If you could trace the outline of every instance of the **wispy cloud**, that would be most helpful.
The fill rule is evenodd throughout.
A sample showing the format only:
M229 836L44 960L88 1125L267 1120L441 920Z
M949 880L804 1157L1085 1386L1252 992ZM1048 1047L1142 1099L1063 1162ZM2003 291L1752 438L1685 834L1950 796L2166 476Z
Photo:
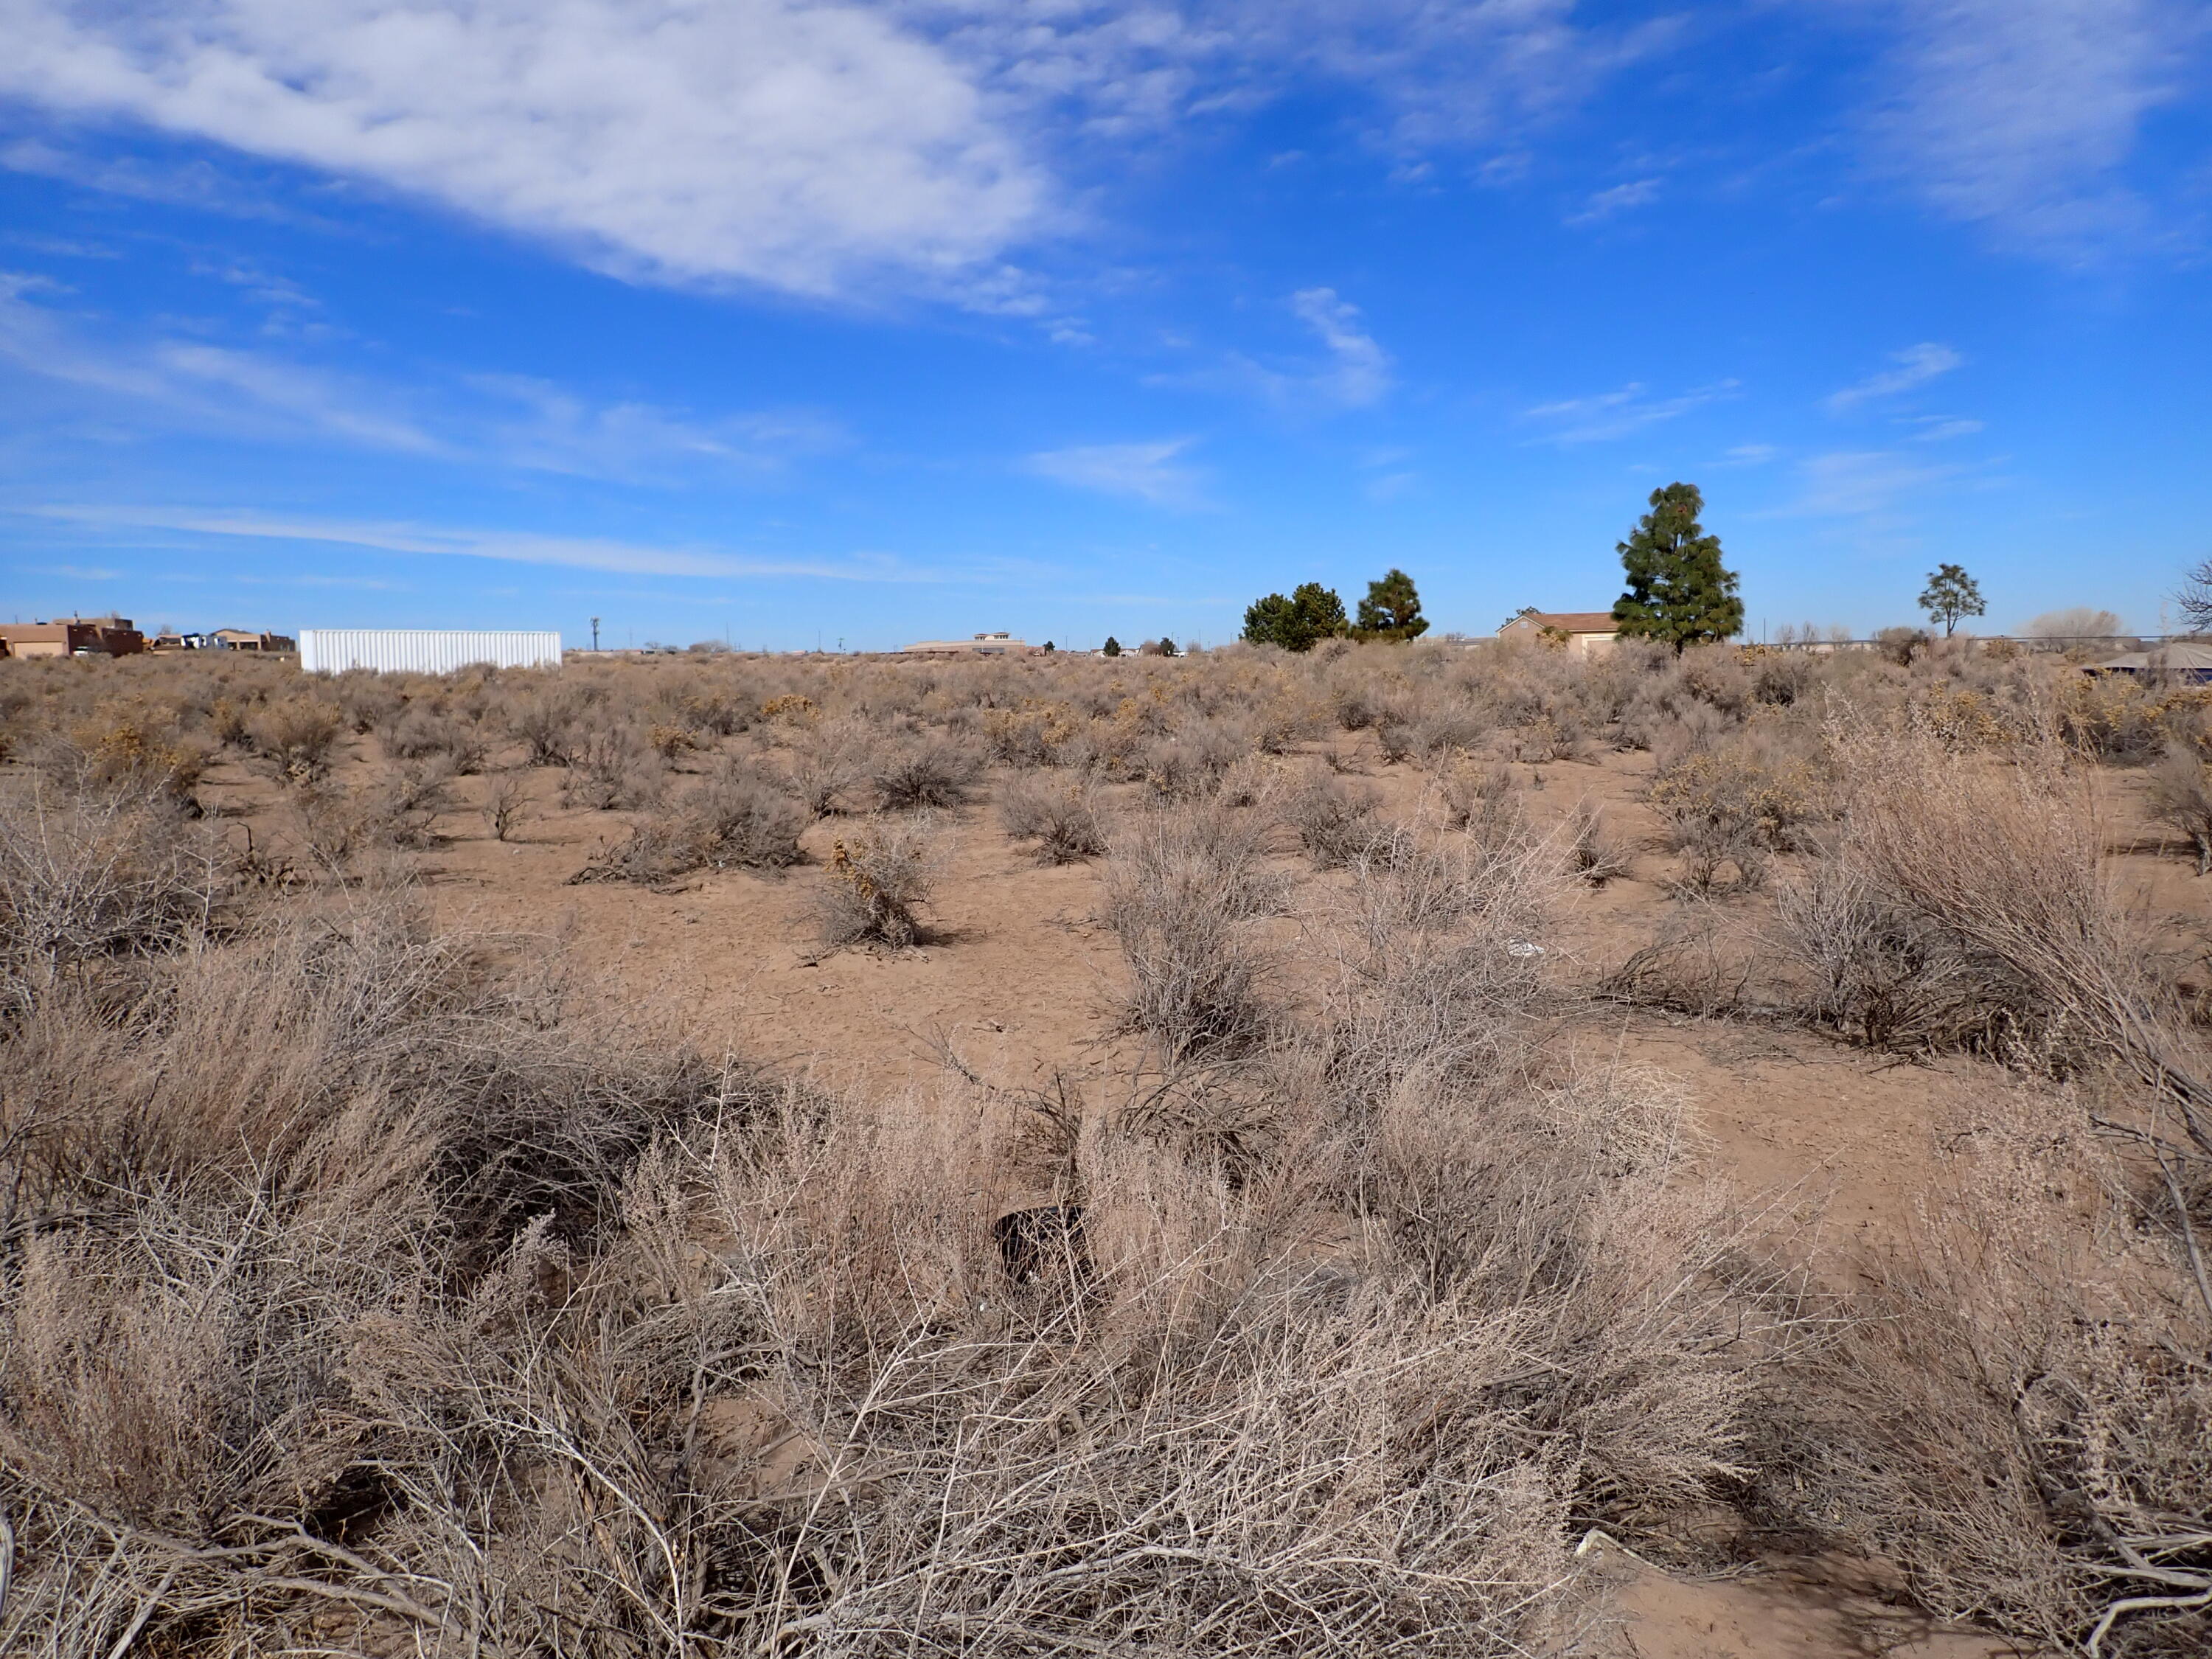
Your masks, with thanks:
M1204 505L1201 474L1178 459L1192 445L1189 438L1152 441L1073 447L1034 453L1022 462L1025 471L1068 486L1139 500L1161 507L1191 508Z
M1642 382L1632 382L1614 391L1538 405L1525 411L1522 418L1548 428L1540 441L1567 447L1625 437L1739 394L1741 386L1733 378L1667 398L1655 398Z
M1967 471L1962 466L1933 464L1894 452L1832 452L1808 458L1799 467L1800 493L1783 511L1783 515L1893 520L1896 511L1911 498L1961 480Z
M1761 465L1775 459L1780 453L1776 446L1765 443L1750 443L1734 447L1725 452L1724 459L1731 465L1743 466Z
M48 565L18 565L11 568L22 574L62 577L73 580L94 581L106 581L121 580L123 573L109 568L63 563Z
M1319 287L1301 290L1292 296L1291 309L1313 329L1331 356L1331 366L1312 378L1311 385L1336 401L1352 408L1375 404L1387 394L1393 385L1391 357L1361 325L1359 308L1342 300L1333 288Z
M842 447L848 437L836 422L811 410L749 411L705 416L636 401L597 403L544 380L514 375L434 376L410 388L327 368L270 349L248 349L198 340L131 338L33 298L54 285L42 278L0 272L0 358L35 376L124 405L127 411L194 429L285 441L311 438L428 459L665 485L717 471L760 477L775 472L796 459ZM234 280L252 285L260 273L240 265Z
M919 569L884 555L858 555L840 562L764 558L698 547L672 547L607 538L550 536L530 532L434 526L410 521L339 520L179 507L137 507L57 503L20 508L31 516L105 530L151 529L204 536L338 545L404 555L461 557L633 574L703 578L809 577L866 582L934 582L957 579L953 573Z
M2151 112L2183 94L2185 55L2204 40L2205 19L2196 0L1893 0L1897 42L1890 58L1891 90L1870 122L1879 162L1944 216L1989 226L2005 241L2081 258L2133 240L2151 217L2123 175Z
M1298 290L1289 297L1286 308L1313 332L1323 349L1321 357L1283 356L1262 361L1242 351L1228 352L1213 365L1188 372L1149 376L1146 384L1230 392L1256 397L1289 410L1368 407L1384 399L1395 386L1394 359L1365 327L1359 307L1342 299L1334 288L1317 287ZM1186 344L1179 337L1168 343Z
M1911 424L1917 428L1912 434L1916 441L1923 442L1942 442L1977 434L1984 429L1984 422L1975 419L1935 416L1917 417Z
M1892 397L1915 389L1956 369L1965 362L1964 356L1948 345L1926 341L1891 355L1892 367L1832 393L1823 403L1831 413L1842 413L1869 401Z
M1569 226L1580 226L1597 222L1621 212L1646 205L1658 198L1662 182L1654 176L1622 183L1590 195L1581 210L1568 217L1565 222Z

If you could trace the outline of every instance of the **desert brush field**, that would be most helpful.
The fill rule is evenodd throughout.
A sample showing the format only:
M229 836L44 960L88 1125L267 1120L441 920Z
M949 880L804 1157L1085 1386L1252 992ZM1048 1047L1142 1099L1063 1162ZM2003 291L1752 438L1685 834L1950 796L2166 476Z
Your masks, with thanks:
M1389 643L972 662L697 653L528 671L317 679L243 656L0 662L0 1509L12 1538L0 1651L27 1656L763 1656L2204 1655L2212 1626L2212 693L2092 678L2063 655L1961 640L1869 652Z

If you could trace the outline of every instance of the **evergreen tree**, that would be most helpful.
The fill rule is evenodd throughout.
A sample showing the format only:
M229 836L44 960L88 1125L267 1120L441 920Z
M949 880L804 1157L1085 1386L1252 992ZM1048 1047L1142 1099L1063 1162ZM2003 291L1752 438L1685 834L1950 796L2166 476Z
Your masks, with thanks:
M1946 638L1952 636L1957 622L1964 617L1985 615L1986 607L1976 583L1961 565L1943 562L1929 576L1928 585L1917 600L1920 606L1935 622L1942 623Z
M1428 620L1420 615L1419 597L1413 578L1394 567L1382 579L1370 583L1367 596L1358 603L1357 635L1363 639L1401 641L1415 639L1428 629Z
M1164 657L1176 657L1179 653L1178 647L1171 637L1163 635L1158 643L1158 654Z
M1342 635L1349 631L1349 623L1340 596L1316 581L1297 586L1287 599L1280 593L1270 593L1247 608L1243 639L1253 644L1273 644L1292 652L1305 652L1321 639Z
M1626 589L1611 611L1622 636L1658 639L1680 652L1687 644L1727 639L1741 630L1744 613L1736 574L1722 565L1719 538L1705 533L1698 520L1704 501L1696 486L1678 482L1651 492L1650 507L1627 540L1616 544L1626 576Z
M1122 648L1116 639L1110 635L1107 637L1102 650L1102 654L1107 657L1115 658L1122 654Z

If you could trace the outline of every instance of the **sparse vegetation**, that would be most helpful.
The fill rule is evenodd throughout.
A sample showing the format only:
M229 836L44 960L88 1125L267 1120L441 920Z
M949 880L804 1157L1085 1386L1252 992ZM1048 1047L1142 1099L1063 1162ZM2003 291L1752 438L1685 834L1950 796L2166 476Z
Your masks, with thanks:
M1325 637L1308 648L915 663L690 653L634 664L302 682L275 661L0 662L0 1510L18 1540L0 1644L10 1654L1014 1655L1236 1650L1276 1656L1567 1652L1606 1592L1573 1540L1595 1527L1685 1570L1792 1553L1807 1574L1881 1563L1899 1600L2047 1649L2149 1659L2211 1642L2212 1081L2200 939L2212 828L2204 693L2087 677L2057 653L1917 636L1905 650L1822 653L1626 640L1611 653ZM1658 1066L1703 1047L1705 1118ZM1808 1189L1832 1178L1881 1190L1823 1222Z

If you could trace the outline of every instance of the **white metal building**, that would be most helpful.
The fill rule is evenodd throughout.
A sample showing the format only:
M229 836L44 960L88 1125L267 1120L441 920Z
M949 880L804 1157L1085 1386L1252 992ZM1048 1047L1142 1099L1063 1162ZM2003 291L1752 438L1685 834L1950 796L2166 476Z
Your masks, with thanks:
M558 633L510 630L337 629L301 630L299 635L301 668L307 672L333 673L352 669L445 674L476 664L502 667L558 666L562 664L561 638Z

